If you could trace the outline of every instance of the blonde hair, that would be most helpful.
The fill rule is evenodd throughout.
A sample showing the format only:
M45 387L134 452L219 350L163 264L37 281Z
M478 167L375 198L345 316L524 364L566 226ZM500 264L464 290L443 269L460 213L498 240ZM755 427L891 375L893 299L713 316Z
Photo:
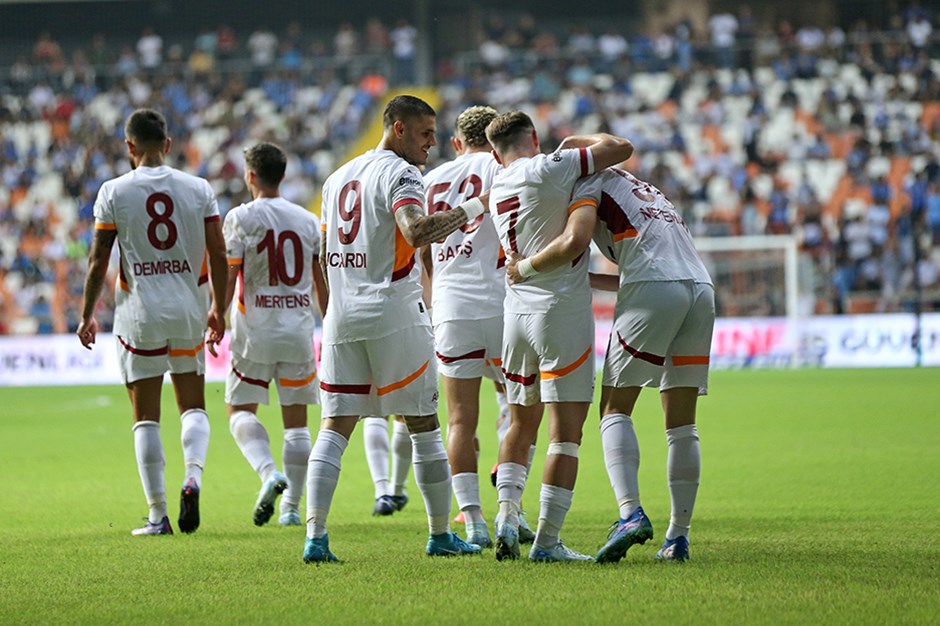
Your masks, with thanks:
M470 107L463 111L458 117L456 123L456 129L462 136L465 144L474 148L486 146L489 143L486 135L486 128L492 120L496 118L498 114L496 110L489 106L479 105Z

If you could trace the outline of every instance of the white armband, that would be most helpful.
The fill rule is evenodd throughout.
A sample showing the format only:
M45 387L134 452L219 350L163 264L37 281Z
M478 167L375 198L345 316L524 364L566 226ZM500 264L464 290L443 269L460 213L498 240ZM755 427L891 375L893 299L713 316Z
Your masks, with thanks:
M535 275L540 272L533 267L531 258L526 258L517 264L517 269L520 275L525 278L528 278Z
M467 215L467 222L471 221L475 219L486 211L486 208L482 201L478 198L473 198L460 205Z

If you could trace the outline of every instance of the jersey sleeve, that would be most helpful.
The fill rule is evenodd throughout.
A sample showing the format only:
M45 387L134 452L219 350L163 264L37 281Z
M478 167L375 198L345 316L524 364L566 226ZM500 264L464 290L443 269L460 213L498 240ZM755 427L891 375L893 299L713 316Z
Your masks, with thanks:
M547 172L547 178L555 181L562 189L570 189L578 179L594 174L594 164L590 150L586 148L558 150L550 155L545 161Z
M223 233L226 244L226 254L229 265L241 265L243 262L246 245L245 246L244 234L238 219L238 213L235 209L227 214L223 224Z
M599 175L592 175L588 177L579 179L574 186L568 208L569 213L582 206L592 206L596 208L599 206L601 198L601 181Z
M116 221L111 200L110 186L105 184L99 189L93 209L96 230L116 230Z
M204 220L207 223L213 221L218 221L221 219L216 196L211 186L207 181L203 181L206 197Z
M321 223L320 220L316 215L311 213L313 225L313 235L311 243L314 257L318 257L320 252L320 247L321 231L326 229Z
M412 204L422 208L426 205L424 201L426 194L424 181L420 171L415 167L410 165L397 170L392 179L389 197L389 206L393 214L401 207Z

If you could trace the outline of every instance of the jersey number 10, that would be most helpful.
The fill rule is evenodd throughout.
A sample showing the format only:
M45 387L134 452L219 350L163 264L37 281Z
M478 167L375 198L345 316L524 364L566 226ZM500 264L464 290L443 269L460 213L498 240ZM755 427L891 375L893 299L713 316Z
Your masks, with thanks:
M290 287L300 282L303 271L302 247L300 238L296 232L288 230L282 232L276 236L274 229L269 229L257 247L258 254L267 251L269 278L269 285L276 286L281 282ZM293 267L289 269L285 254L285 245L289 241L291 245L293 254Z

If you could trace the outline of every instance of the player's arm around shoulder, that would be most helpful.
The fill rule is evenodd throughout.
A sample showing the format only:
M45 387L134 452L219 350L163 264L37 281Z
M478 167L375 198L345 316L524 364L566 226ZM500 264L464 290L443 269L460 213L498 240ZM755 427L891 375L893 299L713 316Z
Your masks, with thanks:
M569 208L569 215L564 231L544 248L528 259L507 250L507 278L511 284L517 284L536 274L551 271L571 262L583 253L590 244L596 223L597 213L597 203L592 201L573 202Z
M575 135L567 137L559 146L559 150L579 148L585 148L590 152L594 170L590 173L599 171L627 160L633 155L634 147L628 139L605 133L597 133L590 135Z
M421 202L416 201L403 204L394 209L396 222L400 231L408 244L415 248L420 248L437 241L441 241L464 224L475 219L485 212L489 197L489 191L480 196L469 200L451 210L438 212L432 215L427 215Z

